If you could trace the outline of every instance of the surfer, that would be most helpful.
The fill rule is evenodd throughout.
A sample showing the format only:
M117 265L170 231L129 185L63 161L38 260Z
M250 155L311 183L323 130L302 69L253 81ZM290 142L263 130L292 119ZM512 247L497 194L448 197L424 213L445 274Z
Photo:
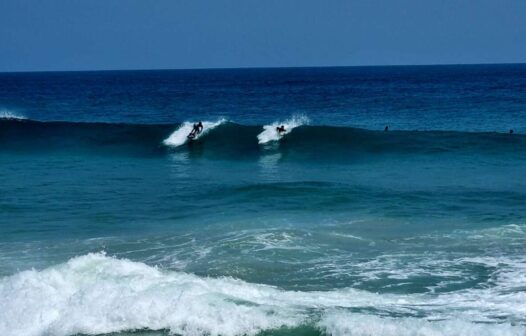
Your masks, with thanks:
M201 121L199 121L199 122L193 125L193 129L192 130L188 136L189 139L191 139L195 138L195 136L201 133L203 129L203 125Z
M389 131L389 126L385 126L384 131L385 132Z
M281 135L282 133L286 132L286 130L284 126L285 125L280 125L282 126L276 127L276 129L277 133Z

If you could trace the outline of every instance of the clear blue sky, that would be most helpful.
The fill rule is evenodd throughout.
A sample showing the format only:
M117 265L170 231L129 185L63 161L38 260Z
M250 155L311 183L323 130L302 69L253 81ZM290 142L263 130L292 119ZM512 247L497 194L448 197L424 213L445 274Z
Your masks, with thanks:
M208 0L0 0L0 71L191 68L232 67L319 66L405 64L482 63L526 62L526 0L362 0L291 1L287 0Z

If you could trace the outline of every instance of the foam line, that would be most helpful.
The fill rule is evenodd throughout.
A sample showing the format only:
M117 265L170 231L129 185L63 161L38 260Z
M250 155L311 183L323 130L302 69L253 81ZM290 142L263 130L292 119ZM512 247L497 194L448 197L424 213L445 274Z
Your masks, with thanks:
M402 335L421 336L438 336L442 335L459 336L523 336L525 331L523 327L506 324L492 324L472 323L468 321L458 320L451 320L431 321L423 319L409 317L405 318L390 318L360 314L351 314L337 311L329 313L318 323L318 327L323 330L329 335L334 336L398 336Z

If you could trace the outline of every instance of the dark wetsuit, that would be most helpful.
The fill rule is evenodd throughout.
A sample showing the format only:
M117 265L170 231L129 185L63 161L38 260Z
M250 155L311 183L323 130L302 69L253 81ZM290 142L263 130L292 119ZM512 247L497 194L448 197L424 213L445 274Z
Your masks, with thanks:
M188 138L192 139L193 138L202 131L203 127L201 123L197 124L194 124L192 130L188 136Z

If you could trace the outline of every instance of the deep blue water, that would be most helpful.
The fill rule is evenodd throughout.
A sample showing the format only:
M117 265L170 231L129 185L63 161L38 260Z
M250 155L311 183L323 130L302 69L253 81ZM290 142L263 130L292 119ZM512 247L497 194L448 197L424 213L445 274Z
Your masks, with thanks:
M0 73L0 335L63 335L116 333L206 335L525 335L526 325L526 65L445 66L88 72ZM186 136L197 120L205 121L205 130L195 141L187 141ZM278 137L274 127L284 124L288 133Z

